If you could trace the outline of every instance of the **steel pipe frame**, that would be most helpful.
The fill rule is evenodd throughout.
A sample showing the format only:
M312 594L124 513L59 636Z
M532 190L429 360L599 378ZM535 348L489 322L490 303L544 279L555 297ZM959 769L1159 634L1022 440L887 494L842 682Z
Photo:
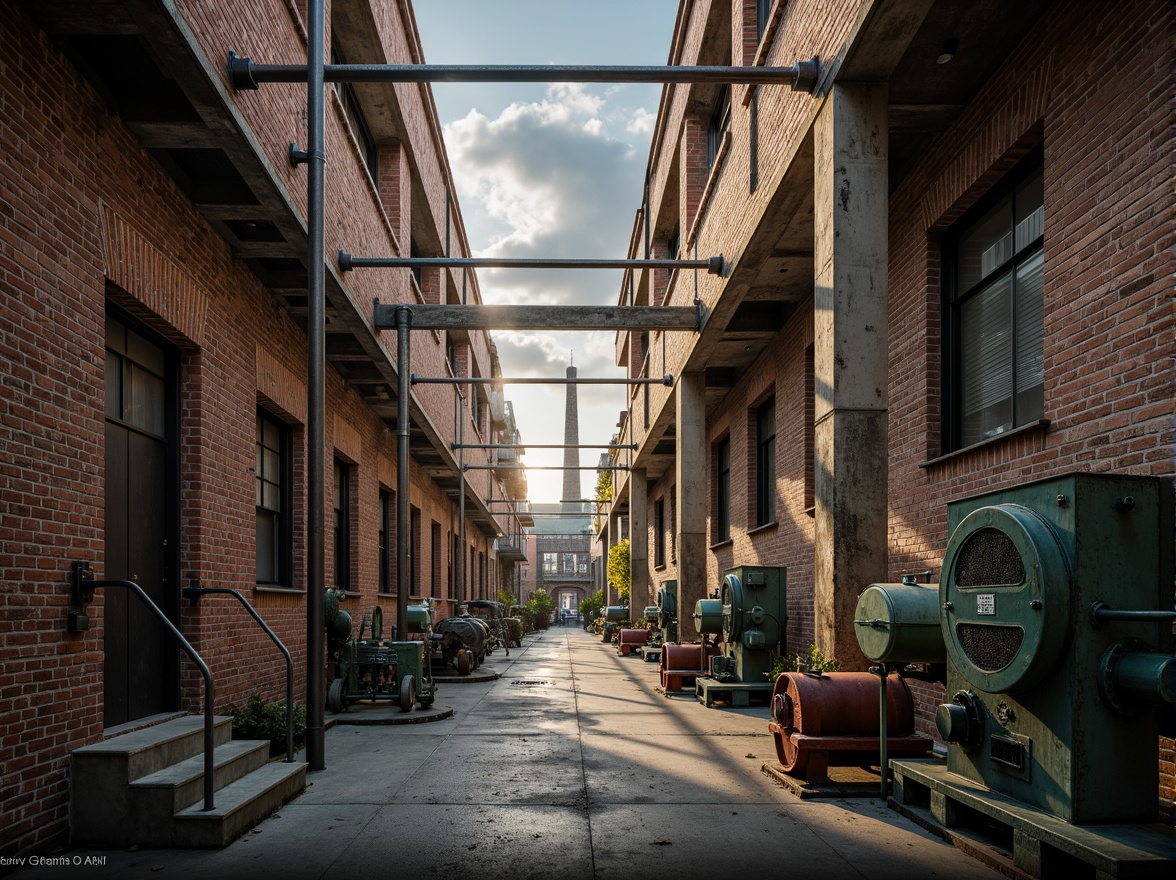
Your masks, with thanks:
M587 65L478 65L380 64L322 65L325 82L370 83L431 83L436 82L527 83L575 82L608 83L688 84L697 83L767 85L787 85L794 91L813 92L819 73L819 58L815 56L788 67L675 65L669 66ZM298 83L308 81L307 65L260 64L229 50L226 69L231 83L236 90L255 90L263 83Z
M709 274L722 275L725 260L721 254L704 259L608 259L574 258L480 258L458 257L358 257L341 249L337 255L337 265L341 271L368 268L444 268L479 269L502 268L525 269L638 269L643 268L666 269L706 269Z
M656 379L626 378L565 378L524 377L520 378L485 377L421 377L412 372L411 377L411 384L447 384L451 385L478 384L526 385L531 384L590 385L639 385L654 384L672 387L674 378L668 374Z

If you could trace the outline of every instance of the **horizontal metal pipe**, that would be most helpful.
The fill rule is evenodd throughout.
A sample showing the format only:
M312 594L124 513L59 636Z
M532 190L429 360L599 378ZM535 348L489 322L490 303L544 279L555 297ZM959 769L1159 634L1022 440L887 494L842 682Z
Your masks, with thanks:
M636 378L608 378L578 377L574 378L558 377L547 378L541 377L510 378L496 377L422 377L413 373L410 380L414 384L449 384L453 385L472 384L491 384L514 385L540 384L575 385L644 385L651 384L673 386L673 377L668 374L658 379Z
M604 259L582 258L479 258L457 257L359 257L341 249L336 257L340 271L365 268L449 268L476 269L506 268L523 269L621 269L642 268L665 269L706 269L709 274L722 274L724 263L722 254L703 259Z
M493 83L541 82L639 83L784 84L798 91L812 91L819 72L819 58L815 57L787 67L674 65L670 66L587 65L525 65L327 64L322 67L325 82L374 83L470 82ZM306 64L283 65L256 63L229 50L227 68L230 79L235 89L257 89L262 82L306 83L308 77Z
M508 471L515 470L630 470L628 466L579 466L575 467L559 466L510 466L488 465L463 465L463 470L476 470L487 469Z
M465 444L453 443L450 448L455 449L477 448L482 449L597 449L605 448L612 449L638 449L637 444L617 444L613 443L601 444L532 444L528 443L508 444Z
M700 324L700 306L585 306L420 304L412 306L413 328L419 330L485 329L489 330L525 329L585 331L592 330L673 330L696 331ZM375 301L373 308L373 324L376 329L394 329L396 306Z

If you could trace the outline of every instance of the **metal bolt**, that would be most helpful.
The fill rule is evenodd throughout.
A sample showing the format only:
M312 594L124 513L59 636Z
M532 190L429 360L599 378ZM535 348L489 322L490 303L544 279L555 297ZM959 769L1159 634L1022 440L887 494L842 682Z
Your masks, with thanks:
M1042 600L1035 599L1030 601L1030 607L1034 610L1041 610L1043 606Z
M1055 498L1056 504L1059 508L1063 508L1067 506L1067 499L1065 495L1059 494Z
M952 610L955 607L951 601L945 601L942 606L943 610L948 611Z

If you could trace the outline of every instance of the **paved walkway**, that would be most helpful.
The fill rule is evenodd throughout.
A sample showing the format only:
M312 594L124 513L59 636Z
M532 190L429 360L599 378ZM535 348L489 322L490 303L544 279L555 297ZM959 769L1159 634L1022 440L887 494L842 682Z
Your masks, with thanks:
M765 877L791 880L857 878L992 880L999 875L890 810L877 799L802 801L763 774L761 764L775 757L765 708L706 709L691 696L664 697L657 692L657 665L624 656L578 628L555 628L527 638L507 659L497 653L486 662L503 676L485 684L441 684L437 703L454 707L454 717L433 723L386 726L337 725L325 733L327 770L309 774L306 792L224 851L68 851L55 858L104 857L105 865L27 867L13 875L21 880L52 878L307 878L467 878L477 880ZM348 713L357 719L373 708L360 706Z

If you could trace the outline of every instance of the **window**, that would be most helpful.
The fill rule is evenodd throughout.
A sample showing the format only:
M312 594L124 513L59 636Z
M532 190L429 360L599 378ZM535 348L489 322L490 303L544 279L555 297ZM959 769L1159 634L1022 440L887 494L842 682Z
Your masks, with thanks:
M664 497L658 499L655 504L655 566L660 567L666 565L666 541L665 502Z
M1039 150L1015 170L993 196L961 221L958 231L945 239L945 302L949 317L945 353L949 410L945 447L949 450L968 446L1041 419L1044 411L1044 306L1043 243L1044 221L1042 156Z
M351 472L352 468L337 458L334 463L334 585L337 589L349 591L351 587Z
M773 0L756 0L756 6L757 16L756 27L757 41L762 40L763 35L766 28Z
M775 521L775 402L774 396L756 410L756 527L763 526Z
M420 591L422 582L421 573L421 512L416 506L410 506L410 554L411 558L409 592L410 596L416 596L423 595Z
M270 586L291 587L292 534L291 497L291 455L290 433L287 427L259 410L256 417L255 477L256 533L256 583Z
M715 510L714 531L711 541L718 543L730 540L730 436L723 438L716 446L715 451L716 481L715 488L716 506Z
M378 593L388 594L392 592L392 571L391 566L392 551L391 544L393 515L392 511L393 499L392 493L382 489L379 493L378 568Z
M543 553L543 570L545 574L553 574L557 572L558 566L558 554L554 553Z
M430 596L439 597L441 586L441 559L442 549L441 526L435 521L431 521L431 553Z
M378 147L359 104L353 87L346 83L336 83L335 88L343 107L345 116L358 145L365 165L374 185L379 185L378 166ZM342 51L333 41L331 49L332 64L347 64Z
M707 156L707 164L708 170L713 169L724 137L730 128L731 120L731 91L729 86L723 86L714 107L708 129Z

